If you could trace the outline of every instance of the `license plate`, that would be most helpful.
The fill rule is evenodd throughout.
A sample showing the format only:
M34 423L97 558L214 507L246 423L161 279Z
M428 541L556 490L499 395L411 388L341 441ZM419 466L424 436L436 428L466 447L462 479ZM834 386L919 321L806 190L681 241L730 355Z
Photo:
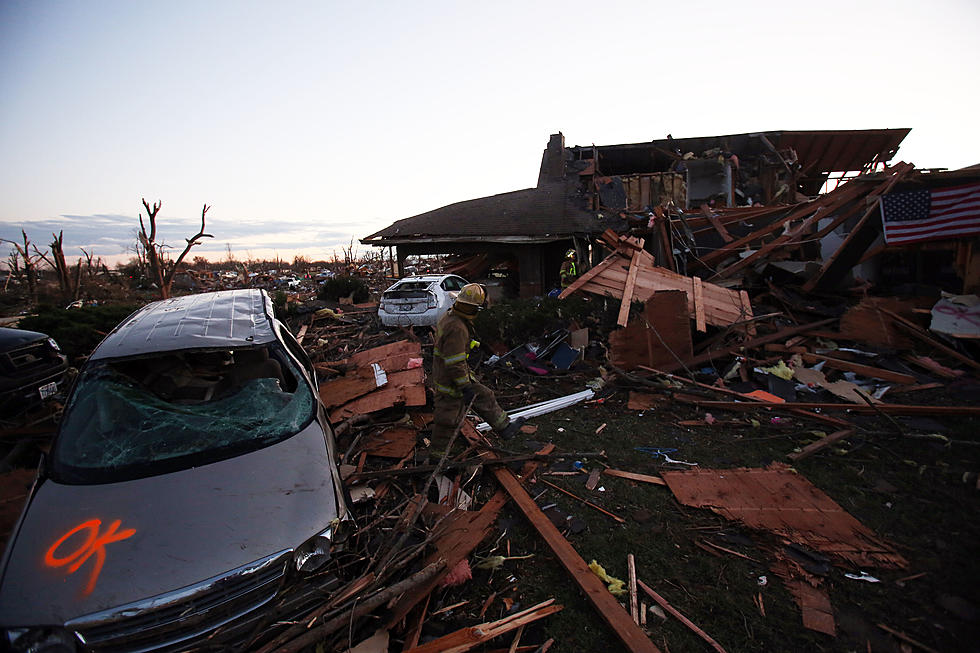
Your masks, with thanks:
M56 394L58 390L56 382L51 382L39 387L39 393L42 400L47 398Z
M400 306L400 310L404 312L408 312L412 310L413 306L409 304L403 304Z

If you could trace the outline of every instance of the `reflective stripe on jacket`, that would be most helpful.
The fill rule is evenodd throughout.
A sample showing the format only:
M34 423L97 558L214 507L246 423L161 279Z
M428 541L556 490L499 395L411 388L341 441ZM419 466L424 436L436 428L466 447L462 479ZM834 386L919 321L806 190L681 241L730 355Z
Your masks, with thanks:
M462 397L461 388L470 382L472 378L467 359L471 340L468 322L450 310L437 323L433 354L433 383L436 391L454 397Z

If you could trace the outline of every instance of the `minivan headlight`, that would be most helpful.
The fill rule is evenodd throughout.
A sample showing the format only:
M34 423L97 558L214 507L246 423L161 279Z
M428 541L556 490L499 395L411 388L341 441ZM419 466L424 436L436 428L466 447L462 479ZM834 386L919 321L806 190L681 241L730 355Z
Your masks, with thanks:
M343 551L346 547L345 542L350 537L352 529L348 520L334 519L328 528L306 541L293 552L293 561L295 568L299 571L306 573L317 571L330 559L332 554Z
M293 554L294 567L299 571L308 573L318 570L329 560L334 530L332 526L308 540L295 550Z
M61 627L33 627L31 628L8 629L5 633L10 650L14 653L77 653L79 641L73 632Z

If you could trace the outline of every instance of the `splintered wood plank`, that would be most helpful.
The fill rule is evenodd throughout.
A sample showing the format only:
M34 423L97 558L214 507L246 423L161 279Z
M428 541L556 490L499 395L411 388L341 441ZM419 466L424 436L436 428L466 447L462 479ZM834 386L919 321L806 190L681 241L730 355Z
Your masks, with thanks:
M624 287L617 323L621 326L625 327L628 321L630 306L632 302L637 274L640 254L638 250L633 253L630 264L627 278Z
M680 503L694 507L707 507L728 519L739 521L754 529L770 531L795 542L852 564L904 569L907 563L901 556L845 511L829 497L785 465L775 463L766 469L748 469L665 471L661 475Z
M407 649L405 653L464 653L476 647L485 642L514 630L520 629L518 635L522 632L525 625L555 613L564 608L560 605L553 605L554 599L550 599L533 607L493 622L479 624L475 626L466 627L420 645L414 648ZM516 651L519 639L515 641L510 651Z

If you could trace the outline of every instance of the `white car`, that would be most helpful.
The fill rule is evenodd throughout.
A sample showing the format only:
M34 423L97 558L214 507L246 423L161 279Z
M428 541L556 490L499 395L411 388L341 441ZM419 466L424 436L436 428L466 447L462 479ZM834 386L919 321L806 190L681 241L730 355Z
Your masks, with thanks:
M451 308L460 289L469 282L458 276L451 275L430 275L406 277L398 281L383 293L379 305L379 317L385 326L434 326L440 317Z

